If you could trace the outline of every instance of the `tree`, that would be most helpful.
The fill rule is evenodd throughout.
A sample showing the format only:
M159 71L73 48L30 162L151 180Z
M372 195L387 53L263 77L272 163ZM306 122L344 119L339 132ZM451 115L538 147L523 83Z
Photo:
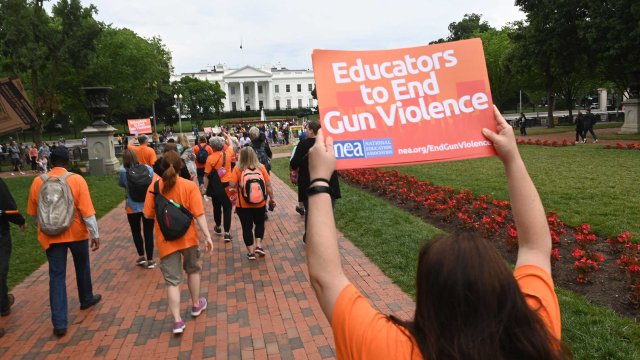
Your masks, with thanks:
M447 38L443 39L442 38L429 43L431 44L468 39L474 37L478 34L488 31L493 28L487 22L481 20L482 14L470 13L472 14L465 14L462 20L458 22L453 22L449 24L448 29L450 33Z
M186 107L188 112L195 123L197 127L202 127L203 120L214 116L219 116L223 109L224 105L223 100L227 97L218 82L210 82L191 77L186 76L181 78L179 82L174 82L175 92L183 95L183 102Z
M508 104L512 104L516 98L519 89L517 81L517 77L514 73L512 65L510 61L514 45L509 36L511 29L506 27L501 30L497 30L492 28L483 32L476 33L475 36L480 37L482 40L486 63L492 94L493 101L501 110Z

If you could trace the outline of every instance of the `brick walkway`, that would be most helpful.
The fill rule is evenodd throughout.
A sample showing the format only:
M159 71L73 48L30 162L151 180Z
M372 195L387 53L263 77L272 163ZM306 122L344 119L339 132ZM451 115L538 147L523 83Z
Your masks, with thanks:
M53 336L48 299L48 268L46 263L12 291L16 298L12 314L0 319L0 326L8 331L0 341L0 358L102 358L111 359L138 358L301 359L335 358L332 332L316 300L308 279L304 247L302 243L303 218L294 211L298 196L279 179L272 176L278 206L267 222L265 240L267 257L250 263L246 258L238 219L234 216L232 230L234 241L230 244L224 244L221 237L214 236L214 252L203 260L202 291L209 301L209 307L200 317L193 319L188 313L188 292L184 283L182 295L182 309L187 327L183 336L171 335L173 320L168 311L165 286L159 269L147 270L134 266L137 257L122 204L100 220L102 248L92 255L94 291L103 295L102 302L90 310L80 311L72 262L69 255L67 283L70 323L68 335L60 339ZM350 242L340 235L340 247L347 276L381 311L405 318L411 318L414 305L411 299L401 291ZM208 222L212 229L211 204L207 203Z

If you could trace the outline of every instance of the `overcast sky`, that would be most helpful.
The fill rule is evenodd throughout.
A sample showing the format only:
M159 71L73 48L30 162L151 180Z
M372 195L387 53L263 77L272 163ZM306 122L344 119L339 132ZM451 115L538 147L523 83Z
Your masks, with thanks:
M452 0L436 1L414 0L296 0L246 0L234 1L180 0L81 0L83 5L94 4L98 9L97 19L118 28L125 27L144 37L159 36L172 53L174 73L194 72L219 63L235 68L246 65L281 64L290 69L311 69L311 53L313 49L387 49L418 46L448 35L448 23L461 20L465 13L479 13L491 26L499 28L508 23L525 17L513 4L513 0Z

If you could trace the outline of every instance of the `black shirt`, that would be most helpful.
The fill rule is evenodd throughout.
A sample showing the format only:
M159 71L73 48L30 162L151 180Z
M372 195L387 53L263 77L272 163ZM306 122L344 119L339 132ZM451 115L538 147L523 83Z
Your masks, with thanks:
M309 150L312 148L315 143L315 138L307 138L299 142L293 157L290 162L290 169L299 169L298 176L298 201L303 202L307 200L306 190L310 185L311 178L310 180L308 157ZM337 199L341 197L341 194L337 172L334 171L329 181L329 185L332 189L331 195L332 199Z
M0 210L16 210L17 206L5 182L0 178ZM25 220L23 216L19 214L12 214L10 215L4 214L0 216L0 234L7 234L9 231L9 221L17 225L21 225L25 223Z

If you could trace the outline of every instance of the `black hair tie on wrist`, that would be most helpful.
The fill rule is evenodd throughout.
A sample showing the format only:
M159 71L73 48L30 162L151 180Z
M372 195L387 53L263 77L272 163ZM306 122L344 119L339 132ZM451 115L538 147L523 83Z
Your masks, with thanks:
M316 178L312 180L311 180L309 185L311 186L312 185L317 182L326 182L328 184L330 183L329 180L322 178Z
M312 186L308 188L307 187L306 194L307 192L307 197L318 194L322 193L326 193L330 195L332 194L332 190L331 187L327 186Z

